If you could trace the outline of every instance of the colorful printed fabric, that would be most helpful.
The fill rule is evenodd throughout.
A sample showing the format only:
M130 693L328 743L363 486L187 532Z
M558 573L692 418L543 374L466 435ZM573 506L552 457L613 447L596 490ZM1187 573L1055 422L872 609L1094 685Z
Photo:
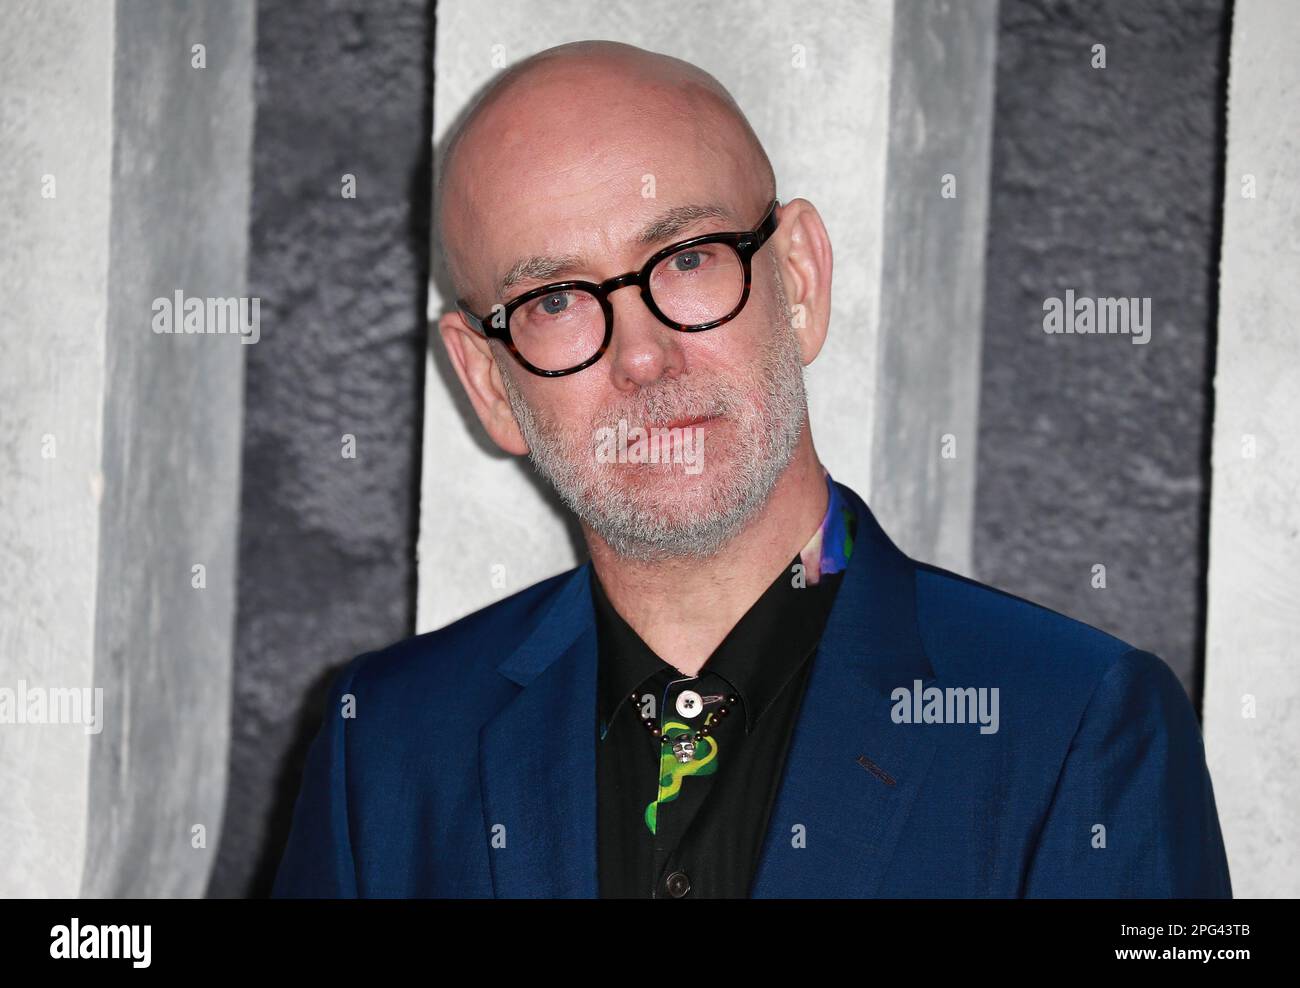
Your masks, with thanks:
M853 548L856 525L856 517L850 506L841 497L829 473L824 473L829 495L828 507L820 527L800 553L806 583L811 585L819 582L822 574L830 574L843 571L846 567Z
M706 735L700 743L708 749L706 754L697 754L693 760L685 763L679 762L673 753L670 745L665 745L661 756L658 798L646 806L645 821L650 833L656 833L657 811L660 804L676 799L686 776L701 776L713 774L717 768L716 758L719 746L715 738ZM665 732L671 732L668 737L676 737L691 731L688 725L673 721L665 725ZM714 715L710 714L706 724L710 722Z

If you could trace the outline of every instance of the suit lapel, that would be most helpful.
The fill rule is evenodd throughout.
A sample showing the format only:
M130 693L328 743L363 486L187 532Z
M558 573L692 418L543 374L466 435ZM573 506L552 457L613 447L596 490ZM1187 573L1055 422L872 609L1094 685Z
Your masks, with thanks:
M935 675L922 649L916 626L915 579L912 563L890 541L857 494L839 484L840 493L854 506L859 518L855 546L816 654L751 893L755 897L871 897L879 888L910 807L925 779L935 750L934 732L919 732L891 722L891 691L919 679L928 685Z
M596 843L596 638L587 563L575 570L561 587L554 603L522 646L499 667L499 671L524 689L480 731L480 779L495 897L595 898L598 894Z

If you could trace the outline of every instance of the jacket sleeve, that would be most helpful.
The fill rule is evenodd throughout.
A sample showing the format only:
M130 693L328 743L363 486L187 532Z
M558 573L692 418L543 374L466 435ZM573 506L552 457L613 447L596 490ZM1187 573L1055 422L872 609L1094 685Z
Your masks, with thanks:
M357 668L365 657L361 655L349 662L335 677L331 685L322 723L309 749L300 790L296 800L288 841L282 856L272 890L273 898L354 898L358 896L356 872L350 836L348 805L347 730L352 718L344 716L343 699L351 694Z
M1130 650L1114 662L1100 681L1084 713L1063 764L1053 799L1028 861L1023 894L1030 897L1168 898L1231 897L1229 872L1198 720L1181 684L1163 660L1148 652Z

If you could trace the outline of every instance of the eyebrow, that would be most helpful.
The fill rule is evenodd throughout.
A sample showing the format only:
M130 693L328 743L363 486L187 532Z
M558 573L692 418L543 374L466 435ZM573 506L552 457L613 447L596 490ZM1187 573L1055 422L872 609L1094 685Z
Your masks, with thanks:
M669 241L693 225L705 219L725 219L734 224L734 216L730 209L716 204L692 204L673 207L665 211L654 219L637 234L633 241L637 246L648 247ZM556 276L585 266L587 259L577 254L535 255L517 260L501 278L496 287L496 297L501 300L512 288L521 283L534 280L543 282L553 280Z

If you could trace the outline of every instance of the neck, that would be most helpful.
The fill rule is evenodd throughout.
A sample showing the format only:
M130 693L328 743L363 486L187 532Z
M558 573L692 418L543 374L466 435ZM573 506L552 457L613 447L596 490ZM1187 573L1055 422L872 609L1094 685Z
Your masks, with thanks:
M762 508L738 534L711 558L672 558L648 563L619 557L594 531L583 525L594 568L613 606L655 654L687 675L695 675L732 628L819 528L828 505L824 473L806 426L796 451Z

